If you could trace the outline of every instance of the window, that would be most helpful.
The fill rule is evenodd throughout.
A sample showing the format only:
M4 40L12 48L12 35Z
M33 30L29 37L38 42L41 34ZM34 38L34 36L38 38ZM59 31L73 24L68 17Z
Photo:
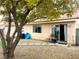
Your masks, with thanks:
M41 33L41 26L33 26L33 32L36 33Z

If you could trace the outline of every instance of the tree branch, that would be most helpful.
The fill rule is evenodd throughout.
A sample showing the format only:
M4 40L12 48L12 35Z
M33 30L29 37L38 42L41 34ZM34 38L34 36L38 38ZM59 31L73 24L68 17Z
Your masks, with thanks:
M9 19L8 24L8 30L6 35L6 39L8 39L10 37L11 25L11 15L9 11L8 15L9 15L8 21Z
M23 27L19 27L17 30L17 36L15 41L14 42L12 47L14 51L20 39L20 36L19 36L21 32L22 28Z
M31 10L32 10L36 7L40 5L42 2L42 0L38 1L38 3L35 7L34 5L30 10L27 6L27 10L25 11L24 18L21 22L20 25L22 26L26 25L24 24L27 23L27 19L26 18L29 14Z
M15 35L17 31L17 30L16 28L11 38L12 40L13 43L13 39L15 38Z
M9 19L8 24L8 30L6 36L6 44L7 42L6 48L9 48L7 49L11 48L11 43L12 45L10 37L11 27L11 17L10 10L8 14L9 16L8 21Z
M13 3L13 0L9 0L11 1L12 8L11 9L12 16L13 15L15 26L18 27L18 24L16 16L16 8Z
M25 21L26 17L27 17L31 10L29 8L25 13L23 17L25 18L23 19L22 20L20 24L21 27L22 25Z

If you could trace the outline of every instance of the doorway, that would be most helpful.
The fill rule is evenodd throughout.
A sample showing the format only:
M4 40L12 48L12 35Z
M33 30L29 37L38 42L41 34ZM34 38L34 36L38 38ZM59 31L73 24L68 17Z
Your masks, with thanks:
M60 43L66 43L67 41L67 24L60 24L56 25L53 25L53 30L52 28L54 36L57 38L57 42Z
M64 25L60 25L60 41L65 41L65 36Z

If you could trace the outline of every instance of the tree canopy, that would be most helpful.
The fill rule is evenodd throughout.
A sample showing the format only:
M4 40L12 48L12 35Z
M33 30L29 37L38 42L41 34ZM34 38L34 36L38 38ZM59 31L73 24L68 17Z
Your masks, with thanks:
M18 21L20 21L24 20L25 21L24 19L26 15L26 11L27 13L28 9L32 11L28 13L28 18L27 16L28 20L28 21L38 18L44 17L51 18L56 18L60 17L60 16L65 14L69 16L71 16L73 12L73 9L76 8L76 1L72 0L71 1L69 0L41 0L43 1L40 0L12 0L14 1L7 0L3 0L5 1L1 0L0 2L0 6L3 7L4 10L1 10L1 12L5 17L6 20L8 17L9 10L10 11L14 10L12 8L11 2L12 3L15 10L13 11L16 12L16 17ZM10 18L15 19L13 17ZM36 5L40 4L39 5L39 6ZM14 15L12 14L11 14L12 16ZM38 2L40 1L41 3Z

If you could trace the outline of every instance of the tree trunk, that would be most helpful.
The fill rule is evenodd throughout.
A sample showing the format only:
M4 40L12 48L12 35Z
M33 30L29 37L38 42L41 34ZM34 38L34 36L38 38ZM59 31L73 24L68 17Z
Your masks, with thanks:
M14 59L14 51L11 50L11 49L7 49L4 51L3 52L4 59Z
M15 58L11 56L13 55L5 54L4 55L4 59L13 59Z
M7 46L3 51L3 53L4 59L14 59L14 52L17 45L20 39L19 35L20 35L21 30L18 30L18 34L14 42L15 43L11 42L11 38L9 36L7 40L6 38L7 42Z

